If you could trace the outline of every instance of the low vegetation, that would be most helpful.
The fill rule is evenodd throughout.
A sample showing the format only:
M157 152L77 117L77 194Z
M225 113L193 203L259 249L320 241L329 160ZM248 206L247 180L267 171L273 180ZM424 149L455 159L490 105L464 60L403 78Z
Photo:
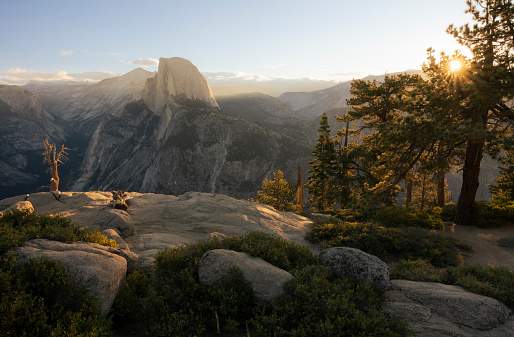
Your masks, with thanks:
M468 246L456 239L447 237L435 232L420 228L390 228L371 223L345 222L335 223L317 222L307 236L311 242L320 243L324 247L347 246L357 248L389 262L396 261L400 259L423 259L435 266L456 266L463 262L460 249L470 250Z
M73 224L70 219L60 216L54 216L46 214L42 214L32 213L26 210L19 210L15 209L0 218L0 256L4 254L15 247L21 246L27 241L35 238L54 240L64 242L82 241L96 243L107 246L117 247L114 240L110 240L98 230L87 230Z
M229 238L222 240L212 239L187 246L163 251L157 255L154 275L148 276L138 273L128 279L128 283L115 302L115 313L127 319L146 319L148 334L154 336L185 336L215 334L218 323L223 333L249 330L252 336L312 336L316 335L331 336L379 335L384 336L401 336L406 334L406 324L379 310L385 298L368 283L358 283L336 277L330 270L317 264L315 256L306 248L263 233L254 232L241 237ZM231 277L212 287L204 287L198 284L198 268L200 257L209 250L220 248L246 252L254 256L258 256L276 266L292 273L296 277L285 286L285 293L270 303L256 301L249 285L238 270L233 270Z
M41 215L15 209L0 218L0 295L0 327L3 335L8 336L101 336L110 334L110 321L104 316L99 314L98 305L84 290L70 281L62 265L54 261L38 259L19 262L11 249L23 245L28 239L43 238L65 242L80 241L92 242L115 247L115 242L109 240L98 231L85 230L71 223L69 219L58 216Z
M494 298L502 302L514 311L514 273L505 268L488 267L478 264L469 266L451 267L438 269L429 263L423 260L402 260L392 265L390 279L404 279L416 281L423 281L438 282L447 284L458 285L475 293Z

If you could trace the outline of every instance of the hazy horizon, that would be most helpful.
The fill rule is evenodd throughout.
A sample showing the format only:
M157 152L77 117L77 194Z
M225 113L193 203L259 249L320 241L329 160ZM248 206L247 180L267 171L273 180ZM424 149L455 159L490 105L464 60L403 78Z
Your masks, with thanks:
M220 2L200 1L183 2L154 0L144 4L132 0L92 1L79 3L59 0L41 1L3 1L0 7L6 16L0 23L4 36L0 59L0 84L19 84L31 80L68 80L85 73L91 74L91 80L123 74L139 67L155 72L160 57L183 57L195 64L201 72L236 74L242 77L324 80L336 83L366 76L403 71L409 69L419 69L426 58L426 49L431 46L438 52L452 53L456 49L463 49L445 31L449 23L460 25L471 20L465 13L465 0L453 1L436 0L428 2L401 0L386 2L374 0L362 4L351 1L279 1L242 2L233 0Z

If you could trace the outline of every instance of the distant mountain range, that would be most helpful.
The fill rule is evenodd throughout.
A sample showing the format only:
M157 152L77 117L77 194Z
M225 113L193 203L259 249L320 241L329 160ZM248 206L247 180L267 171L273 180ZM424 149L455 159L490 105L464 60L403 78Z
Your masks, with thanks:
M239 198L255 197L264 179L272 177L272 172L283 170L287 178L296 178L297 165L301 164L305 176L316 139L320 116L324 112L329 113L333 134L341 127L335 120L335 114L341 115L347 110L346 101L350 96L351 81L337 84L324 81L295 80L252 80L228 79L220 74L207 73L208 81L190 61L179 58L161 59L158 72L150 72L139 68L121 76L107 79L94 84L79 82L30 82L23 86L0 86L0 156L0 198L33 192L39 187L48 184L49 176L42 162L43 142L46 136L53 142L70 147L70 161L60 167L61 189L78 191L120 189L177 195L189 191L222 193ZM488 169L487 182L491 182L497 171L493 162ZM371 76L365 79L383 79L383 76Z

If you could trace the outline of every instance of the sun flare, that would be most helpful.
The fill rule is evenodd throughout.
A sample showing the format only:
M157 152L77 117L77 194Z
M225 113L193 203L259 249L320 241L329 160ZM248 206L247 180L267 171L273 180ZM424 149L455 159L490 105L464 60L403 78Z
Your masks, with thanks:
M462 65L460 61L458 60L453 60L455 61L451 61L450 66L450 70L453 72L458 71L461 67Z

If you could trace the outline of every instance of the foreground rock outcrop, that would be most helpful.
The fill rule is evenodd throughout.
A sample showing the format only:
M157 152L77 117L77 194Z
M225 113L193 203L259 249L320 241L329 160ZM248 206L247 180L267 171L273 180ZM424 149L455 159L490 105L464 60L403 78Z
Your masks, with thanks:
M136 253L143 268L148 270L152 268L155 255L161 250L197 242L208 238L213 235L232 236L243 235L249 231L261 231L316 248L305 239L305 234L309 229L312 222L304 217L288 212L279 212L269 206L232 198L225 195L194 192L186 193L178 197L170 195L155 194L127 193L127 200L129 207L126 213L130 216L133 225L126 227L118 224L111 225L110 217L115 213L124 211L113 210L111 205L112 197L111 192L61 192L58 198L50 192L43 192L1 200L0 205L6 208L20 201L29 201L37 213L60 213L83 227L94 229L112 228L120 233L127 227L132 235L122 237L132 252Z
M203 285L212 286L218 281L228 277L230 268L236 268L240 269L245 279L250 282L256 298L266 301L270 301L284 292L283 285L294 277L291 274L283 270L272 265L261 258L253 257L246 253L237 252L223 249L217 249L206 252L202 257L199 266L199 282Z
M492 337L506 337L514 335L514 317L505 305L494 299L476 294L455 286L429 282L418 282L403 280L391 280L387 295L387 300L384 309L390 313L408 320L410 328L417 333L417 336L427 337L444 336L465 336L473 337L477 336Z
M82 286L99 302L101 313L107 313L110 309L115 297L120 287L124 285L124 281L127 273L127 260L119 250L115 248L102 246L94 243L76 242L71 244L43 239L37 239L26 242L24 246L14 249L21 260L25 259L44 258L57 261L63 265L68 271L68 275L78 284Z

